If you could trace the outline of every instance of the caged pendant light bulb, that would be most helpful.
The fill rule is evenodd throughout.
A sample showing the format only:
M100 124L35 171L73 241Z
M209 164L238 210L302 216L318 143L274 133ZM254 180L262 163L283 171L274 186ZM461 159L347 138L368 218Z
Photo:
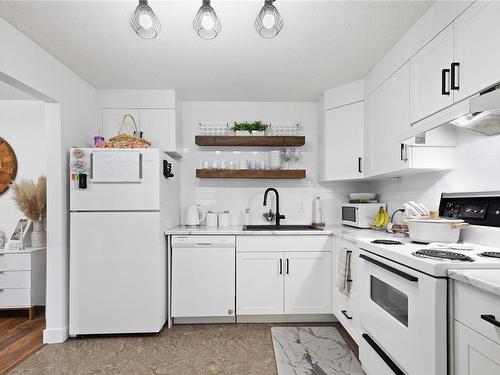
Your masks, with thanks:
M130 24L134 31L141 37L145 39L152 39L156 37L159 33L161 29L160 23L154 12L148 4L147 0L139 0L139 4L132 15L130 20Z
M274 38L282 29L284 25L283 19L276 8L273 4L275 0L265 0L264 5L261 10L255 21L255 27L257 31L262 37L267 39Z
M220 32L222 27L218 17L214 10L210 4L210 0L203 0L202 6L199 9L193 21L193 26L198 35L202 38L207 40L214 39Z

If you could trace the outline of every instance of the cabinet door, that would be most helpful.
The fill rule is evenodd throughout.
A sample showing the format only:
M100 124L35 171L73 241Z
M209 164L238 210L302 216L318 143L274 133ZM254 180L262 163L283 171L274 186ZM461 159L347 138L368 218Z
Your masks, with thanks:
M152 142L152 147L158 148L163 151L176 151L175 124L175 109L140 109L140 126L143 133L143 137Z
M411 122L413 123L438 111L448 106L453 104L453 92L450 88L450 70L453 59L453 25L449 25L410 60L410 98Z
M237 278L236 309L238 315L256 315L283 314L283 253L279 252L264 252L250 253L237 253Z
M459 88L455 93L455 101L459 101L493 85L500 81L500 50L498 46L500 42L500 2L493 1L489 2L478 1L465 11L455 22L455 61L459 63L458 83Z
M331 252L285 252L285 314L332 314L331 297L332 272L331 267Z
M116 136L121 126L124 115L128 114L132 115L138 127L138 131L140 126L139 109L102 109L102 124L101 135L107 140L111 137ZM128 134L133 134L135 129L131 120L127 118L123 131Z
M365 108L365 176L377 175L397 171L407 167L408 163L403 156L402 147L399 137L410 125L409 118L409 62L396 72L367 98Z
M499 345L457 321L454 322L455 333L454 345L455 355L455 375L495 375L500 374L500 345Z
M324 181L357 179L363 176L361 163L363 155L363 102L358 102L329 110L325 112L324 146Z

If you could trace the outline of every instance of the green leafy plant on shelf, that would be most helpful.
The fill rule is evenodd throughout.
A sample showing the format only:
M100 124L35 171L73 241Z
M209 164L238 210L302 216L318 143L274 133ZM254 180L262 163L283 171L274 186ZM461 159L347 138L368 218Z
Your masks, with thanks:
M251 133L254 131L257 132L263 132L267 129L269 125L265 124L261 121L256 121L251 123L247 122L242 122L240 123L234 122L234 126L232 128L233 131L247 131Z

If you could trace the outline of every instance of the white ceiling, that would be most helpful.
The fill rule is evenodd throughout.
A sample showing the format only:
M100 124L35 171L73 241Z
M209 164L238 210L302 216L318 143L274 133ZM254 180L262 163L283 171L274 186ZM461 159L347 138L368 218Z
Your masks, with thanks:
M155 40L142 40L129 28L129 18L137 2L129 1L0 1L0 16L22 31L87 81L97 88L175 88L185 100L228 100L255 101L316 100L322 91L363 77L430 6L431 2L415 1L288 1L280 0L275 3L285 21L285 28L275 39L265 40L254 31L253 23L263 1L211 1L222 22L222 32L214 41L201 40L194 32L191 23L201 1L149 1L162 23L162 33Z

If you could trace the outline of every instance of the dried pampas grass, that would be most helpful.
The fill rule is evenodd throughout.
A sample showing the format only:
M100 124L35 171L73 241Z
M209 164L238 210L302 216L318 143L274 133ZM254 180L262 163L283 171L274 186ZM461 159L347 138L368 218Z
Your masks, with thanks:
M36 185L32 180L24 179L18 182L12 183L13 198L18 207L28 219L35 221L40 221L46 216L46 176L40 176Z

